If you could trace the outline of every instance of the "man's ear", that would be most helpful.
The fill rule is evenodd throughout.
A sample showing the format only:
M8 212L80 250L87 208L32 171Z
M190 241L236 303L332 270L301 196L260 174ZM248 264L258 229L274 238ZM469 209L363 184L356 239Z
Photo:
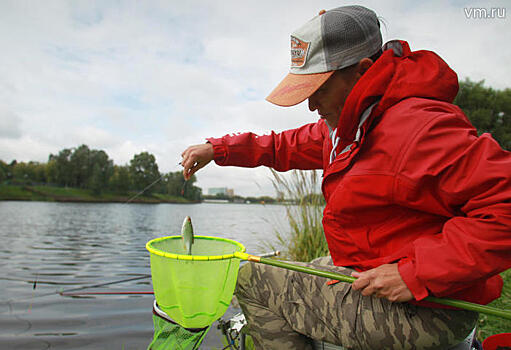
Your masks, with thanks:
M357 74L358 72L361 76L362 75L371 67L374 62L369 58L363 58L362 61L361 59L357 65Z

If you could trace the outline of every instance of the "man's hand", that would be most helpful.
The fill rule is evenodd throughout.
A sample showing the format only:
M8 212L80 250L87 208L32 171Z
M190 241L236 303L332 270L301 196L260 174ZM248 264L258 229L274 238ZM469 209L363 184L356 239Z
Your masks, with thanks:
M189 180L192 175L197 171L202 168L209 163L213 159L214 155L213 146L209 143L204 144L189 146L181 155L182 157L181 165L183 166L183 175L185 180Z
M399 273L397 264L385 264L376 268L363 272L353 272L352 276L357 278L357 280L353 282L352 287L355 290L360 290L363 295L367 296L372 295L379 298L385 298L392 302L405 302L413 299L413 295L404 282Z

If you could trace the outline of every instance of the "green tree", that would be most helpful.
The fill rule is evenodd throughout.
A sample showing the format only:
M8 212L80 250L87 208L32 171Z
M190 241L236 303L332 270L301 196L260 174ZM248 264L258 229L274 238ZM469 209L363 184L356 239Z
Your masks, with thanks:
M110 178L109 183L109 187L114 191L120 193L127 193L131 186L130 172L128 166L114 166L113 174Z
M12 170L13 180L14 180L18 183L25 183L29 181L30 175L29 170L26 163L22 162L18 162L14 164L13 163Z
M48 184L56 184L58 183L57 168L57 163L56 159L51 159L50 155L50 159L46 164L45 170L46 180Z
M178 196L182 196L184 193L185 180L181 172L177 171L179 172L171 172L167 174L166 174L165 178L166 182L167 192L169 195Z
M34 178L33 180L37 183L47 183L46 171L47 165L46 163L32 162L32 160L29 164L33 169Z
M504 149L511 150L511 89L497 90L484 86L484 81L474 82L468 79L460 82L460 88L457 96L454 101L454 104L458 105L464 112L477 129L479 134L486 133L491 133Z
M90 179L88 179L88 188L92 189L93 193L98 194L102 193L101 192L105 187L104 183L103 182L103 173L99 164L95 162L92 168L92 173Z
M8 165L9 172L8 175L9 180L13 180L14 178L14 171L13 171L17 164L18 163L17 160L13 159Z
M103 150L91 150L89 153L89 166L90 176L87 180L87 187L91 189L96 193L99 193L108 187L109 180L113 174L114 169L113 162Z
M189 180L185 182L183 187L182 194L186 199L193 200L200 200L202 197L202 189L194 185L194 184L197 180L196 176L192 175ZM183 178L183 176L181 172L177 172L178 176L182 178Z
M0 182L4 182L5 181L9 178L10 174L10 172L9 165L3 161L1 159L0 161Z
M72 185L73 181L72 180L72 168L70 160L72 153L73 153L71 149L62 149L57 156L50 153L49 159L49 163L54 162L52 165L54 168L47 172L51 181L57 184L67 186Z
M181 196L187 199L192 200L200 200L202 197L202 189L193 184L198 180L194 174L188 181L185 181L183 175L181 171L171 172L165 175L164 181L166 188L166 192L170 195L177 196Z
M66 186L70 186L82 188L91 188L98 193L108 187L109 180L113 173L113 162L103 150L92 150L86 145L83 144L78 147L73 149L64 149L60 151L58 155L50 154L49 159L45 171L45 175L48 182Z
M135 155L130 162L130 175L133 184L136 190L143 190L151 184L160 178L160 174L158 168L154 155L147 152L142 152L142 153ZM154 191L154 187L152 187L147 189L147 193L150 193Z
M83 144L75 149L72 153L70 157L71 181L71 186L75 187L84 188L88 187L89 180L92 174L92 169L93 165L90 159L90 150L88 146Z
M45 171L46 165L36 162L31 161L27 163L23 162L16 163L12 167L12 172L14 180L18 181L22 183L46 183L46 176Z
M497 110L498 110L496 123L497 125L494 132L494 137L501 143L502 147L508 150L511 150L511 88L507 88L501 91L497 91L496 106Z

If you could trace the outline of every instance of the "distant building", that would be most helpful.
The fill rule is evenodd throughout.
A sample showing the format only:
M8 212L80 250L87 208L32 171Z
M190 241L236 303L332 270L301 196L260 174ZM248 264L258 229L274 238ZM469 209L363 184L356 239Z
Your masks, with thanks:
M234 196L234 190L226 187L219 187L215 188L209 188L208 191L208 195L219 195L223 196L232 197Z

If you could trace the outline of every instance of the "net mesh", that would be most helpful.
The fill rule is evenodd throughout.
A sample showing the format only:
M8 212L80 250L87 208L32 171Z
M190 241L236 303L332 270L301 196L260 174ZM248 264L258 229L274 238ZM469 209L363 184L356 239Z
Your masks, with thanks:
M155 313L153 307L153 312L154 334L152 342L148 346L147 350L193 350L198 349L211 326L200 329L187 329Z
M151 254L151 272L155 297L160 308L171 317L174 321L187 328L202 328L210 325L225 313L231 301L235 286L240 260L233 257L234 251L243 251L244 247L236 242L224 239L202 236L196 236L192 249L192 256L182 254L185 250L181 236L170 236L152 240L148 244ZM193 258L205 258L202 260L181 260L188 257ZM177 254L174 258L160 254Z

